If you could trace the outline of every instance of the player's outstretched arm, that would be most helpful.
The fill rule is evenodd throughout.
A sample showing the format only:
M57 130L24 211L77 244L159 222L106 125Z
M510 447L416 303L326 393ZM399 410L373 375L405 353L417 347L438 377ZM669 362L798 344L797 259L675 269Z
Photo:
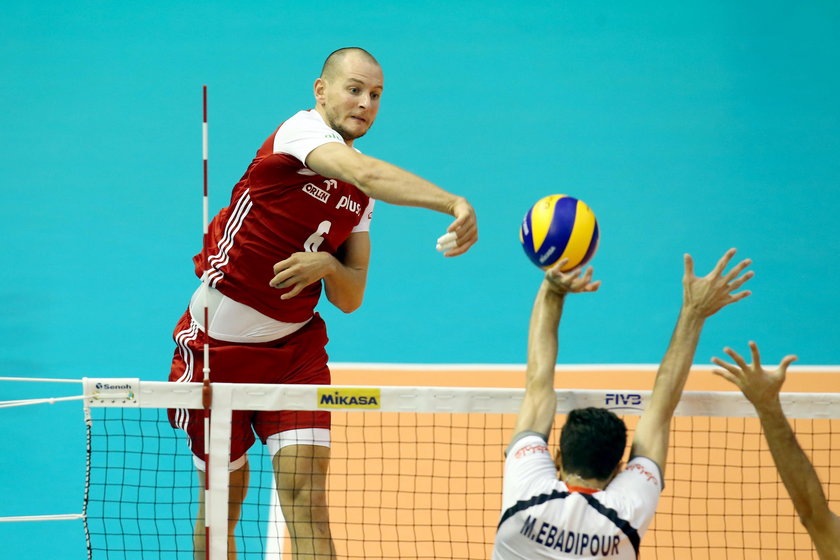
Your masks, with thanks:
M789 365L798 358L793 355L787 355L773 372L762 369L759 351L755 342L749 342L753 363L748 365L743 357L730 348L723 349L735 363L729 363L716 357L711 360L721 368L712 371L735 384L755 408L762 425L768 445L781 478L805 527L809 533L821 560L840 560L840 517L830 511L821 483L813 466L799 444L792 429L783 412L779 395Z
M741 274L751 264L751 260L743 260L725 274L725 270L736 251L730 248L709 274L701 278L694 275L694 264L690 255L684 254L683 301L676 327L657 373L650 401L642 415L635 431L630 457L641 456L649 458L658 464L664 476L670 430L670 423L675 409L681 397L705 320L725 306L747 297L751 293L747 291L736 292L754 275L752 271Z
M306 158L306 166L323 176L334 178L353 184L372 198L393 204L425 208L452 215L455 219L446 230L456 239L445 250L444 256L457 256L466 252L478 240L478 230L475 211L466 199L448 192L420 177L382 160L361 154L346 145L338 143L327 143L314 149Z
M547 271L535 299L530 320L528 344L528 359L526 373L525 395L513 432L514 436L524 431L534 431L548 436L554 420L556 408L556 395L554 387L554 376L558 345L558 331L564 300L567 293L594 292L600 287L600 281L592 281L593 268L589 267L583 275L578 271L563 273L560 269L568 262L564 259Z

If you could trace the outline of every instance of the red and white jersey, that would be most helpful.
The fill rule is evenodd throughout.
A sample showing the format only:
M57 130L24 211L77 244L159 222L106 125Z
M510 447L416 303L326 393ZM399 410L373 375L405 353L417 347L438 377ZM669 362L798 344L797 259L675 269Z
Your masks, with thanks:
M655 462L643 457L636 457L601 491L568 486L557 478L557 469L544 438L530 431L510 445L505 463L502 515L498 526L492 560L513 560L601 558L613 560L633 560L637 558L641 539L653 518L662 488L661 472Z
M373 200L353 185L334 179L322 177L306 167L304 163L309 153L321 145L332 142L344 143L342 137L328 126L315 110L299 112L283 123L264 143L241 179L233 189L230 204L210 222L208 243L204 250L193 258L197 276L202 277L207 262L209 285L228 297L278 321L296 324L310 319L320 296L321 282L315 282L289 301L279 299L286 290L272 288L268 283L274 277L273 266L296 252L321 251L334 254L353 232L368 231L373 209Z

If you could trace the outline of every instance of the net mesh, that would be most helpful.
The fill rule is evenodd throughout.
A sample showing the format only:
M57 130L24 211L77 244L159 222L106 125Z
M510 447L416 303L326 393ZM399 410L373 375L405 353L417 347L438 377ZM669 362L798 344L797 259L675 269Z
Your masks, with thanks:
M361 411L334 411L328 492L332 533L339 558L489 559L501 505L503 455L516 415L511 413L438 413ZM646 558L817 558L779 479L756 418L685 416L674 419L665 489L652 525L643 540L642 553ZM190 558L197 497L195 470L183 434L171 429L163 409L94 408L91 431L90 486L87 510L92 558ZM272 466L259 443L250 451L251 485L237 530L237 546L239 558L280 558L278 550L285 550L284 558L290 558L288 538L271 542ZM799 418L791 420L803 449L811 457L830 503L836 507L840 498L840 418ZM638 416L623 417L632 431ZM564 415L557 415L557 425L564 423Z

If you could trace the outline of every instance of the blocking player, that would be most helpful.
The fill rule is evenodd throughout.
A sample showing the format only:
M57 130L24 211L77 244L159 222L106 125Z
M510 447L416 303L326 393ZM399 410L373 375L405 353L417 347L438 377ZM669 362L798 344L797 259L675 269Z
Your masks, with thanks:
M208 245L193 259L201 283L173 335L177 344L169 379L180 383L202 379L204 331L209 334L211 379L218 382L329 384L325 323L314 310L323 288L329 301L344 312L352 312L362 304L370 254L369 230L375 199L447 213L455 218L438 248L447 256L463 255L477 240L476 215L467 200L386 162L359 153L353 143L370 129L377 115L383 88L383 72L375 58L361 48L343 48L329 55L314 86L315 107L290 116L264 143L241 179L233 188L230 205L211 220ZM328 519L325 485L330 453L329 412L235 412L230 466L229 549L235 557L233 533L247 489L249 473L247 451L257 436L267 445L273 461L279 497L297 560L326 559L335 555ZM203 429L200 415L186 409L169 411L172 424L188 433L201 489L205 478ZM199 490L199 509L194 538L196 559L205 557L203 492ZM204 324L204 297L208 306L209 325Z
M779 395L789 365L798 358L792 355L786 356L775 371L767 371L762 368L759 351L755 342L749 342L753 363L748 365L743 357L729 347L723 350L734 360L734 365L716 357L711 360L721 368L712 371L735 384L753 405L759 417L768 445L781 478L791 498L802 523L808 532L821 560L840 560L840 517L830 510L818 476L812 464L800 446L792 429L783 412Z
M494 560L522 560L591 557L607 557L619 560L637 558L642 537L652 519L662 489L668 449L671 418L682 393L705 320L725 306L747 297L750 291L738 291L754 274L745 270L751 262L746 259L724 273L736 250L730 249L705 278L694 276L692 257L684 255L683 301L677 324L655 380L650 400L636 427L627 467L620 468L626 442L626 426L614 413L597 407L571 410L561 431L560 447L552 461L547 442L553 425L557 404L554 383L558 328L566 294L596 291L601 282L592 282L591 266L585 274L560 272L561 262L547 272L536 297L530 322L525 394L506 455L503 489L503 505L493 553Z

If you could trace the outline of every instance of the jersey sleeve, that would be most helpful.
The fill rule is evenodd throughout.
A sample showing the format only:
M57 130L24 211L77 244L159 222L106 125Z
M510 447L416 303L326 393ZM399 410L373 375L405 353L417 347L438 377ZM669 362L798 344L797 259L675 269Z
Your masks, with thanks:
M368 232L370 229L370 224L372 220L375 201L373 198L370 198L367 206L360 218L358 225L352 229L351 233L364 232Z
M533 432L529 432L515 440L508 449L505 461L503 487L503 504L504 508L510 507L520 495L530 495L539 488L555 484L557 480L557 468L551 456L546 439Z
M656 509L663 486L661 471L655 462L645 457L635 457L627 465L610 483L606 489L610 492L616 492L620 495L633 498L629 508L633 512L628 521L643 534L655 514Z
M299 112L284 122L275 135L273 147L273 152L288 154L294 157L305 165L306 157L316 148L327 143L344 143L343 137L325 124L319 113L313 110Z

